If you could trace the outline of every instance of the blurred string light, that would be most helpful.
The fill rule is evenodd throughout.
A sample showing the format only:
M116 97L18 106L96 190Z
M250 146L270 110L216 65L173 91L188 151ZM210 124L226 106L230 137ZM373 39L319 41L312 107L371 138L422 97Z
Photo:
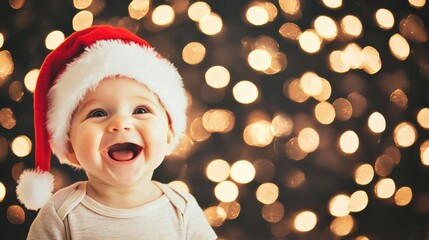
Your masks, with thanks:
M73 30L77 31L97 24L104 23L126 27L136 32L140 29L160 32L168 27L191 22L203 38L184 38L180 46L184 72L193 68L201 70L205 75L195 82L204 83L205 90L188 98L191 103L189 130L172 156L185 159L207 141L231 134L238 134L243 147L237 147L237 151L246 155L246 160L234 160L220 152L218 156L205 162L205 174L212 187L213 204L203 210L212 227L220 227L228 220L240 220L240 215L248 217L246 195L255 199L261 206L257 212L267 225L273 237L282 238L311 231L319 234L318 224L329 224L328 230L333 237L348 237L360 231L358 218L354 218L354 213L365 212L373 201L381 201L401 207L409 205L421 198L412 186L396 186L396 175L391 173L401 164L401 149L417 147L422 167L429 167L429 142L421 132L429 130L429 108L411 109L412 100L407 74L389 74L385 66L395 59L398 64L407 61L419 53L414 47L428 42L429 34L422 18L415 14L398 14L391 7L372 9L371 22L385 37L384 44L390 52L382 51L378 45L364 45L360 40L369 33L367 21L358 16L340 12L348 3L341 0L321 0L319 5L329 10L322 15L315 15L306 27L301 21L307 14L307 6L298 0L281 0L268 2L250 1L243 4L241 15L244 26L261 32L269 28L276 28L273 32L241 38L241 51L245 70L252 73L250 81L248 75L242 76L235 66L221 61L213 62L211 41L220 43L233 29L224 21L222 12L215 12L210 3L200 1L174 0L160 5L151 0L134 0L127 2L128 15L104 20L99 15L109 3L99 0L74 0L75 16L70 20ZM295 161L306 161L305 164L330 167L321 160L328 151L336 152L326 156L335 160L336 153L345 158L354 158L355 162L348 161L351 179L355 182L354 190L333 192L329 201L323 203L332 219L327 222L322 209L307 210L304 204L295 213L291 212L290 203L282 197L288 191L305 190L314 183L314 174ZM25 101L27 93L33 93L39 72L38 68L27 71L22 80L15 78L14 52L3 48L12 35L5 31L0 36L0 86L4 87L8 99L19 105ZM0 126L12 135L0 136L0 162L9 161L9 150L20 159L29 156L33 147L29 136L14 133L20 126L22 111L12 105L2 105L0 111ZM371 80L377 78L386 101L398 111L415 110L411 119L393 119L388 109L379 109L367 90ZM292 104L271 112L265 87L265 76L274 75L275 81L280 82L278 91ZM289 64L296 64L298 53L305 57L324 57L327 71L303 68L299 73L287 68ZM45 39L45 47L51 51L64 41L65 35L61 30L50 29ZM20 206L11 204L6 213L8 221L13 224L25 223L25 212ZM205 106L205 102L220 104L229 96L236 101L238 106L252 110L243 116L226 106ZM173 180L169 184L189 192L193 191L191 184L181 180ZM408 0L409 7L419 10L427 7L426 0ZM25 164L19 161L12 168L12 177L16 181ZM17 10L25 8L25 0L9 0L10 8ZM254 152L270 150L281 157L264 154L264 158L250 159ZM0 202L12 191L0 182ZM367 151L368 143L378 147L378 151L369 157L361 153ZM422 71L428 67L428 61L419 59L417 65ZM295 106L301 106L307 114L296 113ZM364 235L356 235L355 240L371 239ZM56 179L67 179L59 172ZM353 125L356 118L363 126ZM295 47L300 52L293 52L290 47ZM338 143L330 146L326 142ZM264 110L253 111L256 107ZM362 73L364 77L355 77Z

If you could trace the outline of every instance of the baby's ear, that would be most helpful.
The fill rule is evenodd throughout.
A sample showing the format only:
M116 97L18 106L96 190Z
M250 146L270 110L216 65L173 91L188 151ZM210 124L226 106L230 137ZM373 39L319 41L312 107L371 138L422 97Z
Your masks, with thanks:
M75 165L80 166L80 164L76 157L75 153L70 141L67 142L66 150L66 154L65 154L67 158L70 162L71 163Z
M170 127L167 134L167 140L168 148L166 154L166 155L170 155L174 149L173 150L172 142L174 137L174 133L172 129Z

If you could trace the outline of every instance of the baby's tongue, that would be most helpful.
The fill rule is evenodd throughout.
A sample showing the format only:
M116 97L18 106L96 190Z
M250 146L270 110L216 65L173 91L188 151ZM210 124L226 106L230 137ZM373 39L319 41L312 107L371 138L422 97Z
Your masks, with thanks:
M133 151L129 150L115 150L117 151L112 151L111 150L110 155L114 160L121 161L126 161L132 159L134 155Z

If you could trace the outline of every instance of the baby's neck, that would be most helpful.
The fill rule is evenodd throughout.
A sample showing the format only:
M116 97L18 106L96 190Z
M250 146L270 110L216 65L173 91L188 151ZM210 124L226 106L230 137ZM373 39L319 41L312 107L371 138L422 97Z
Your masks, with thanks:
M86 194L93 199L98 202L106 206L114 208L132 208L142 206L162 196L162 191L152 181L148 181L135 186L125 187L119 187L108 185L94 181L88 181L86 189Z

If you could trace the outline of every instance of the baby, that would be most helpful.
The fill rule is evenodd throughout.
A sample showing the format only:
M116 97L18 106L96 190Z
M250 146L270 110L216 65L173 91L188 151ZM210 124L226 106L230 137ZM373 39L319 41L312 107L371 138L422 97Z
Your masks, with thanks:
M42 65L37 82L34 101L36 146L36 157L35 170L25 170L18 181L17 198L29 209L36 210L41 209L30 228L28 239L217 239L216 234L208 223L201 209L193 196L180 190L152 180L153 171L162 163L165 156L173 151L186 127L186 113L187 101L181 78L174 66L160 55L144 40L124 29L107 26L96 26L73 33L56 49L49 54ZM84 170L89 180L75 183L57 192L52 196L53 176L49 173L51 150L61 162Z

